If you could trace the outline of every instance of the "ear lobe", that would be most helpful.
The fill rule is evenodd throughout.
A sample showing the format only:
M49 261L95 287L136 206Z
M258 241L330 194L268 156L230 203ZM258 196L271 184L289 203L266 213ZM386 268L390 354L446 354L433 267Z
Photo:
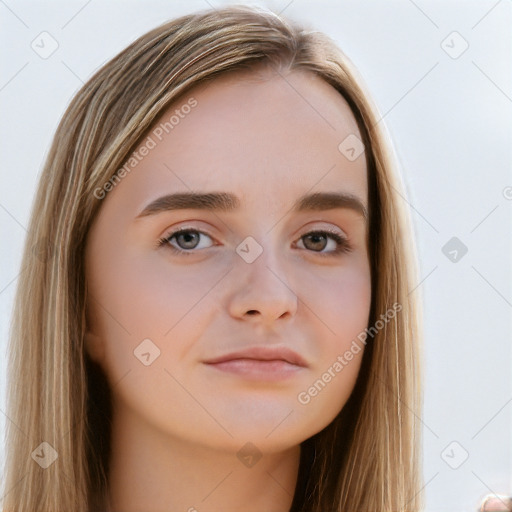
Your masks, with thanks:
M86 331L84 339L84 343L85 349L90 358L97 363L100 364L104 361L104 346L103 342L100 337L97 336L90 331Z

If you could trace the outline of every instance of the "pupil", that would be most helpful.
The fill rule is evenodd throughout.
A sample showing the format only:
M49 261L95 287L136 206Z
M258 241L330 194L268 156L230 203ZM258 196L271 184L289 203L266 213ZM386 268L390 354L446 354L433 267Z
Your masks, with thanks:
M197 239L198 235L197 233L187 233L183 234L180 234L180 238L181 237L185 239L189 239L187 242L187 240L185 241L185 245L187 245L187 243L190 243L190 238L192 238L192 242L194 238L196 238ZM196 247L194 246L198 244L196 239L196 244L193 243L192 243L192 247L187 246L186 248L191 248Z
M325 248L325 244L326 238L324 235L316 234L312 235L308 235L310 236L306 237L313 240L313 245L317 246L312 248L321 249ZM321 240L320 245L322 247L318 247L319 240Z

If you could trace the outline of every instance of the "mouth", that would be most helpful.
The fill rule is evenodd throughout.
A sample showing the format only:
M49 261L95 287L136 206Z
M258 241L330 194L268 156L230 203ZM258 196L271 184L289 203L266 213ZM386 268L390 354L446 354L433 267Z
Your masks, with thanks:
M227 354L203 362L214 370L236 375L243 378L251 380L270 381L275 381L287 379L296 375L308 366L305 360L297 353L285 347L279 347L259 346Z

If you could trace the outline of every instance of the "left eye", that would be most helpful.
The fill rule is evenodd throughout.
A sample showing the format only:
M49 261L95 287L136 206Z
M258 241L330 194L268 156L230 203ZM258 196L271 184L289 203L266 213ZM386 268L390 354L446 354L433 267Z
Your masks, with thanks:
M313 249L320 249L320 251L312 250L322 256L338 255L342 253L350 252L352 249L345 237L333 232L322 230L308 233L302 236L299 241L306 240L309 247L313 247ZM332 250L326 251L322 250L329 246L329 241Z

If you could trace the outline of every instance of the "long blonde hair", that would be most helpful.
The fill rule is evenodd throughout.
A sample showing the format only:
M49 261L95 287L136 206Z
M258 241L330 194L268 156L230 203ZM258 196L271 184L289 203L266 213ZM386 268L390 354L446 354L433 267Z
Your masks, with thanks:
M417 511L421 509L420 371L420 304L413 289L417 282L417 260L409 214L403 203L404 190L389 140L377 111L351 62L325 34L307 30L268 11L248 6L232 6L188 15L166 23L143 35L102 67L76 94L58 126L40 181L33 207L16 296L8 349L7 429L4 512L90 512L94 504L93 495L106 492L109 447L110 405L107 384L84 350L86 281L84 275L84 247L88 231L101 203L94 194L123 164L164 110L194 86L232 71L246 70L263 63L278 69L298 69L313 72L335 88L349 103L362 135L368 169L369 220L368 243L371 267L372 293L369 328L394 304L400 304L400 312L368 340L356 385L345 407L328 427L302 443L299 474L291 512L380 512ZM53 448L58 459L46 469L35 463L37 454L53 455Z

